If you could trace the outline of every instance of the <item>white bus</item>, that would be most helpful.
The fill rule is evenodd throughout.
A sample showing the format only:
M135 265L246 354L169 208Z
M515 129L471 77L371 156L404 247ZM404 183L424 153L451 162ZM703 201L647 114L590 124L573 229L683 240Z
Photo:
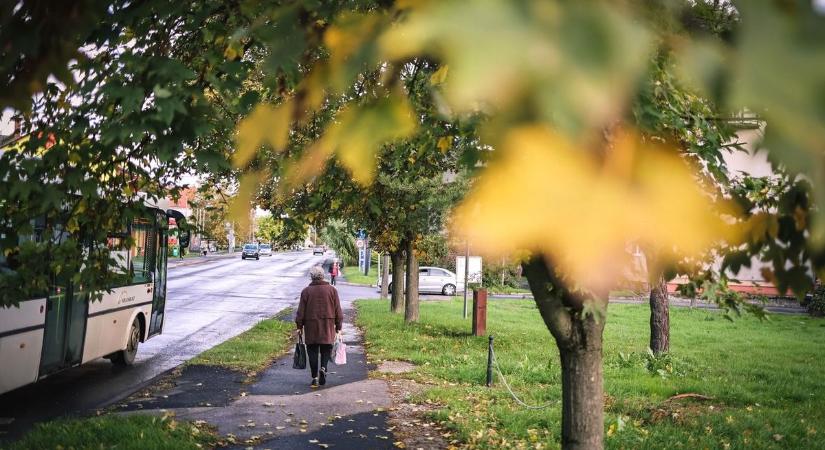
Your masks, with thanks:
M21 301L18 306L0 307L0 394L34 382L62 370L104 357L119 365L130 365L134 362L139 343L159 334L163 330L166 293L168 232L169 214L155 208L147 208L146 213L132 222L124 233L109 235L107 244L113 249L122 272L126 273L126 283L109 287L110 292L104 292L101 300L89 301L89 293L70 283L63 286L54 286L40 297ZM134 238L134 245L126 251L120 247L129 234Z

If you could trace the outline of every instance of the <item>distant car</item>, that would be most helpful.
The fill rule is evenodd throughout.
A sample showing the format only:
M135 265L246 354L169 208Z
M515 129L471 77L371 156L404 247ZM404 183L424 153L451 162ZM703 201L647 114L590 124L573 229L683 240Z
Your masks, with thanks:
M259 247L259 254L262 256L272 256L272 246L269 244L260 244Z
M242 251L242 259L255 258L253 259L259 260L260 256L259 247L257 244L245 244Z
M323 255L325 252L325 250L323 246L317 246L313 248L313 255Z
M443 295L451 296L455 294L457 290L457 278L455 273L443 268L426 266L419 268L419 293L439 293ZM394 284L390 273L388 289L392 292ZM379 277L378 284L380 286L381 281Z

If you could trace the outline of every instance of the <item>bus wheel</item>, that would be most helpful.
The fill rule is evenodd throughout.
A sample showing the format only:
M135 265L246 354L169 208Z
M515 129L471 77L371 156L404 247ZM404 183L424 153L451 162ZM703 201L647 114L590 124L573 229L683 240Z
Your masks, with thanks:
M134 362L140 340L140 325L137 318L135 318L129 332L129 338L126 349L115 353L112 359L112 362L117 365L124 366L131 366Z

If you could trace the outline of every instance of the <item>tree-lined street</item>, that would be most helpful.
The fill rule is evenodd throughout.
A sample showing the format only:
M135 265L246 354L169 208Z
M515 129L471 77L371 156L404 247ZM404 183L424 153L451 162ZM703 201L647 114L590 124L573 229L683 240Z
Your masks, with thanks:
M0 3L0 394L0 424L14 435L11 449L77 447L191 448L278 443L312 448L359 442L328 431L357 392L337 396L326 423L278 416L286 424L260 435L257 426L281 398L307 412L316 398L327 400L355 385L325 387L324 362L331 351L340 362L348 352L339 334L344 308L359 375L383 389L400 382L417 394L379 396L373 416L397 421L379 438L395 446L588 450L609 447L818 447L822 424L822 360L817 353L825 310L825 133L825 0L483 1L316 1L18 0ZM122 409L84 417L173 369L181 385L150 387L167 393L152 399L152 416ZM434 417L446 442L421 443L404 431ZM493 365L504 382L489 332L495 332L514 386L492 382ZM311 378L295 395L284 392L307 374L288 370L290 347L301 371L309 358ZM219 402L198 400L206 378L215 375ZM294 304L300 291L297 330L276 312ZM530 293L530 300L487 300L485 292ZM620 292L645 300L634 305L610 305ZM360 286L328 287L324 278L347 277ZM236 385L267 386L250 400ZM769 322L771 311L810 314L804 321L791 314ZM424 302L421 293L445 293L445 302ZM511 387L543 405L528 407ZM177 408L183 419L175 420L160 404ZM471 288L479 301L467 308ZM451 298L463 288L464 302Z

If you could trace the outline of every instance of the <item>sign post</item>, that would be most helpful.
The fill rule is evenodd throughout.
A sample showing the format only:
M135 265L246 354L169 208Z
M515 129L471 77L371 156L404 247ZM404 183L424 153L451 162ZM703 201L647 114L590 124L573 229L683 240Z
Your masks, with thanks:
M358 262L359 266L359 271L364 269L363 268L365 256L365 240L359 237L356 241L356 247L358 248L359 260Z

